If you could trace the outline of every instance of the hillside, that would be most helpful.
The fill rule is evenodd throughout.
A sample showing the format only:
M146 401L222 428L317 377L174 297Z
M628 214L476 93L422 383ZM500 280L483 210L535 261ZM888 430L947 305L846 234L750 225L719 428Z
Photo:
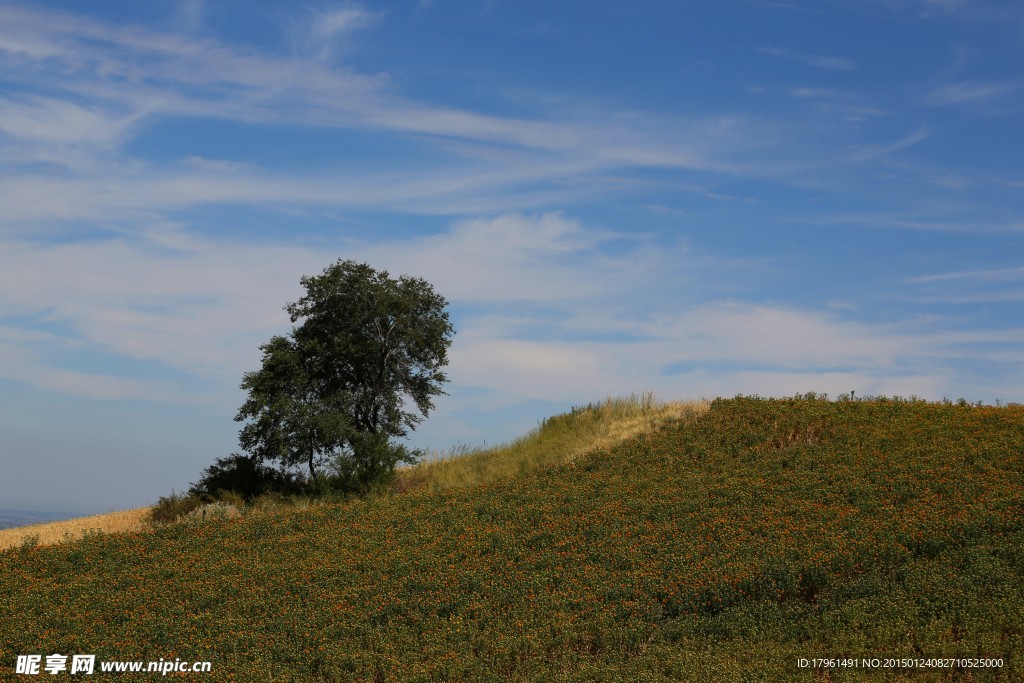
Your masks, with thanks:
M62 520L24 524L0 529L0 550L18 546L28 542L35 542L41 545L51 545L80 539L85 535L100 533L113 533L148 529L147 519L151 508L138 508L131 510L127 510Z
M11 678L16 654L92 653L100 660L208 660L213 671L187 680L292 681L399 681L1020 680L1024 677L1024 409L959 406L888 400L831 402L811 397L787 400L719 399L699 418L666 422L657 429L564 462L455 487L414 485L403 494L300 511L285 510L196 526L173 525L148 533L94 536L65 546L14 549L0 554L0 673ZM920 668L799 668L798 660L826 657L917 658ZM1000 667L934 668L928 660L951 657L1000 659ZM124 679L97 671L93 680Z
M392 491L398 493L425 486L434 489L473 485L567 462L591 450L610 447L638 434L655 430L669 423L692 420L708 410L708 401L678 402L661 402L650 392L622 397L616 397L578 407L566 414L549 417L527 434L509 443L491 447L459 445L446 452L432 452L417 466L400 468ZM19 517L7 528L0 527L0 550L28 544L46 546L75 541L90 535L152 530L153 506L57 521L38 521ZM291 501L269 496L247 507L246 514L287 507L302 509L336 501L304 497Z

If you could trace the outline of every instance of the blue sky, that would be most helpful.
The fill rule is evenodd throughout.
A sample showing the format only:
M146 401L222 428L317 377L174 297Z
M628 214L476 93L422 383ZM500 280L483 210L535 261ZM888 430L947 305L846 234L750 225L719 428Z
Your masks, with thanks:
M145 3L111 2L0 3L0 507L46 507L82 513L142 505L192 482L213 459L236 451L241 375L259 366L259 345L290 327L283 305L300 297L299 279L345 257L428 279L449 300L457 334L451 352L449 393L410 441L426 449L509 440L545 416L605 396L652 390L667 399L807 392L914 395L987 401L1024 401L1024 167L1024 4L989 0L729 0L715 3L458 1L316 3L194 0Z

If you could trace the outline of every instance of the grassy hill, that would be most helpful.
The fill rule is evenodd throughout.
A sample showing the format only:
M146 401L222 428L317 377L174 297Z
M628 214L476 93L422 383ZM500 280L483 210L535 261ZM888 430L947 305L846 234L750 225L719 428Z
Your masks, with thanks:
M47 548L26 546L0 553L0 676L12 677L16 654L91 653L101 660L209 660L213 673L186 675L189 680L288 681L398 681L1023 680L1024 641L1024 409L963 406L889 400L831 402L810 397L789 400L731 399L650 422L637 436L609 447L516 469L508 457L474 453L459 466L480 476L461 487L410 470L401 494L301 510L283 509L197 525L171 525L151 532L93 536L72 544ZM913 658L920 668L799 668L798 660L830 657ZM948 657L1001 659L1000 668L936 668L927 662ZM97 674L93 680L139 680L140 674Z

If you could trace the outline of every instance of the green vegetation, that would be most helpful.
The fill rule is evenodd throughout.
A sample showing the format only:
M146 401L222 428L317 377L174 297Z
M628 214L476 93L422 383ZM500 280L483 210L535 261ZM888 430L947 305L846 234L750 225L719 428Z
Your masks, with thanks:
M300 278L307 294L285 307L293 324L301 321L288 336L276 336L263 346L262 368L245 374L241 387L249 394L234 419L247 423L240 429L239 444L251 455L251 464L245 465L245 459L222 462L221 476L234 472L233 466L244 465L239 477L252 481L254 469L266 462L277 463L283 470L306 465L311 485L362 494L391 479L398 462L414 463L418 456L392 440L403 437L428 415L447 378L443 371L454 330L446 313L447 302L426 280L403 275L396 279L365 264L340 260L319 275ZM326 477L317 471L324 465L330 470Z
M812 395L790 400L719 399L698 419L663 421L657 430L562 462L463 486L416 485L402 493L298 510L285 508L193 525L168 525L150 533L96 536L67 546L18 548L0 554L0 664L8 674L17 654L95 653L100 660L209 659L214 671L194 679L254 681L395 681L1022 680L1024 669L1024 408L960 406L884 399L830 402ZM798 669L797 658L858 657L1001 657L1001 669L831 670Z
M659 402L652 392L616 397L574 408L571 412L547 418L532 432L510 443L490 448L455 447L449 453L425 460L417 467L400 472L395 489L402 491L417 487L446 488L479 484L540 469L566 464L592 450L610 447L638 434L654 431L662 427L692 420L708 410L708 402Z
M473 485L567 463L587 452L616 445L630 437L669 425L692 420L708 410L708 401L661 403L652 392L616 397L574 408L571 412L547 418L532 432L510 443L488 448L453 447L448 453L432 453L416 467L401 469L394 478L386 478L378 487L360 496L365 498L393 492L402 493L418 487L447 488ZM262 466L249 457L234 454L228 458L219 458L185 494L172 494L161 498L151 511L150 522L158 525L177 521L201 507L216 502L227 503L244 512L335 504L351 499L351 493L325 487L310 486L307 479Z
M427 417L447 378L443 371L454 332L446 309L447 301L424 279L402 275L396 279L363 263L340 259L318 275L300 278L306 295L284 307L293 323L299 323L288 336L275 336L260 348L263 354L261 369L244 374L241 388L248 393L234 420L245 423L239 433L239 444L249 455L234 453L211 464L185 494L173 493L158 500L148 520L156 525L198 516L194 511L222 502L237 511L269 497L309 501L316 497L343 501L351 495L379 494L392 488L398 463L416 464L421 454L397 442Z

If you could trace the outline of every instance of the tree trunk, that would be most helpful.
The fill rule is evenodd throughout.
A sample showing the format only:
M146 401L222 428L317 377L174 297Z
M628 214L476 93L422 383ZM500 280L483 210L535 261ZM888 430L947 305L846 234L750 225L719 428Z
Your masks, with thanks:
M314 452L311 448L308 455L308 464L310 472L311 478L315 482L318 478L314 465Z

